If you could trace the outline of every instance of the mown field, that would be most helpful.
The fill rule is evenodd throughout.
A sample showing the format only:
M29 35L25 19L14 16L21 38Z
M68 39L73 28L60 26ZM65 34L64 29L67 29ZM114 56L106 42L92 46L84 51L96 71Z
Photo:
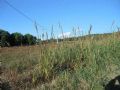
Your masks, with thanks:
M105 88L111 79L115 78L115 77L120 75L120 34L118 33L113 33L113 34L106 36L107 37L101 35L97 37L92 37L80 38L77 40L70 42L64 40L63 42L56 44L58 43L44 44L35 46L13 47L0 48L0 86L2 90L105 90L111 90Z

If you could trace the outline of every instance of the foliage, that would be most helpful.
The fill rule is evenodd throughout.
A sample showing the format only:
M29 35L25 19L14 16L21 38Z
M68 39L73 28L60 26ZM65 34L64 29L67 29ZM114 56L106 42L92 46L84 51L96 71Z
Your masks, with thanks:
M25 44L30 45L32 45L36 43L36 37L33 36L29 34L25 34L24 37Z
M21 33L15 32L17 33L12 33L11 36L10 40L11 38L11 45L16 45L14 46L22 45L23 39L23 35Z
M16 32L11 34L7 31L0 29L0 45L1 47L10 46L14 46L27 45L32 45L36 44L36 42L37 38L34 36L29 34L23 35L20 33Z
M10 35L9 32L5 31L0 29L0 46L9 46L10 39Z

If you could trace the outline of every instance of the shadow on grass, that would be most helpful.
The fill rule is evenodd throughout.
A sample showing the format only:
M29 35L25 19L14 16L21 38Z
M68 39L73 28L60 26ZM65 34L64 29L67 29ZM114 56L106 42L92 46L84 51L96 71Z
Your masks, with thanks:
M11 90L11 85L10 87L9 82L7 82L3 81L0 77L0 90Z
M109 82L105 87L105 90L120 90L120 75L111 80Z

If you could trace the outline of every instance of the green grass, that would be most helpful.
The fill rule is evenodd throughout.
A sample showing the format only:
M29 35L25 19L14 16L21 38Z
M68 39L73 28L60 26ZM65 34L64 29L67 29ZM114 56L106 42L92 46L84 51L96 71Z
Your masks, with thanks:
M20 47L6 48L2 48L0 51L0 59L2 64L1 65L3 72L1 76L1 78L9 82L12 89L19 90L102 90L104 89L104 85L106 85L111 79L120 74L119 70L120 66L119 60L120 56L120 43L119 36L116 34L112 34L105 38L101 36L98 37L102 39L97 40L94 38L89 37L84 39L80 39L76 41L72 42L64 41L64 43L54 44L43 45L27 47Z

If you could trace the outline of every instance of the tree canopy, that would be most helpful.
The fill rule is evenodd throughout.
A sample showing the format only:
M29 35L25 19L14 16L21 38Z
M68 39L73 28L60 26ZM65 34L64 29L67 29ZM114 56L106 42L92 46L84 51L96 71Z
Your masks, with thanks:
M29 34L25 34L24 37L25 43L28 45L32 45L36 43L36 37Z
M0 46L9 46L10 38L10 33L1 29L0 30Z
M32 45L36 44L36 42L37 38L34 36L30 34L27 34L23 35L20 33L16 32L11 34L7 31L0 29L0 45L1 47L10 46L14 46L27 45Z

